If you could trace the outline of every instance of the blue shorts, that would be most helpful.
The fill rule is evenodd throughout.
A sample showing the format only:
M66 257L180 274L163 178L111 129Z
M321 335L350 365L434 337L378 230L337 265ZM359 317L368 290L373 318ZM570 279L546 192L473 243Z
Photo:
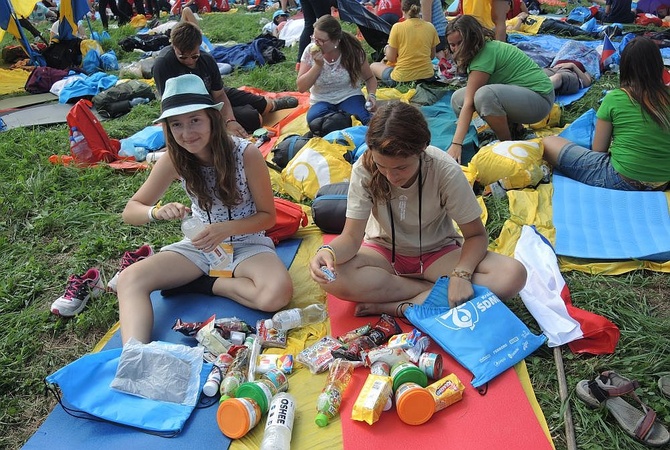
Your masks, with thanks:
M626 191L651 191L657 188L646 186L633 180L626 180L616 171L611 163L610 155L606 152L596 152L585 148L573 143L569 143L564 146L559 153L557 169L569 178L576 180L588 185L610 189Z
M396 86L397 82L391 78L391 74L394 68L395 67L389 67L383 71L381 81L383 81L385 85L385 86L392 87Z

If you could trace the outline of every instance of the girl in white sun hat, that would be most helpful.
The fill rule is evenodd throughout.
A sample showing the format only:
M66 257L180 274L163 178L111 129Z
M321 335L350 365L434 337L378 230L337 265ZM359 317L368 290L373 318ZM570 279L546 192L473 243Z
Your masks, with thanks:
M247 307L265 311L275 311L287 306L292 296L292 283L287 270L277 255L273 243L263 232L275 224L275 208L269 175L262 153L250 141L226 134L219 111L223 103L215 103L198 76L187 74L167 80L161 104L161 116L155 121L163 124L169 154L157 161L147 179L127 203L122 215L126 224L141 225L154 221L181 220L190 213L205 224L205 229L190 240L185 239L162 248L160 252L128 267L120 275L117 288L122 339L124 343L132 337L142 342L150 342L153 323L153 312L149 295L153 290L175 288L203 279L210 269L205 252L210 252L223 242L232 244L233 254L231 265L232 277L204 278L208 293L228 297ZM190 207L176 201L161 205L159 200L175 180L180 181L191 201Z

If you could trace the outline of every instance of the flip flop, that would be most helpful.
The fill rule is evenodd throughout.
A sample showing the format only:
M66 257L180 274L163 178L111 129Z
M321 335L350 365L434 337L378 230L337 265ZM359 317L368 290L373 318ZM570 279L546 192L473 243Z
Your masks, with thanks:
M581 380L576 387L576 393L578 397L592 408L606 407L618 423L627 434L646 445L655 447L662 446L670 441L670 433L662 424L656 421L656 412L644 404L634 392L639 385L636 381L628 379L612 371L606 371L594 380ZM622 398L623 395L630 395L641 406L642 410L635 407Z
M670 398L670 375L665 375L660 377L658 381L658 385L663 395L664 395L669 398Z

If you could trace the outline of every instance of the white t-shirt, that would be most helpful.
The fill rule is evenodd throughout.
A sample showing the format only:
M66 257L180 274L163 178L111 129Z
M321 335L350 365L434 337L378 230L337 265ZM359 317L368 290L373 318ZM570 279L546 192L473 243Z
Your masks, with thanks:
M463 242L462 236L455 229L453 221L459 224L469 223L481 216L481 208L459 164L445 152L434 146L428 146L424 153L421 165L423 186L421 200L421 251L424 253L436 251L449 245ZM363 165L363 158L359 158L353 166L348 195L346 217L361 220L368 220L366 230L365 239L390 249L392 248L391 231L387 202L380 202L372 198L365 186L369 183L370 175ZM419 193L418 179L408 188L391 187L391 201L396 239L396 253L406 256L419 256ZM401 217L401 202L399 198L406 195L404 220Z
M326 102L332 104L337 104L353 96L362 94L360 81L352 87L349 73L341 64L341 54L338 59L332 63L325 61L321 71L313 86L310 89L310 104L314 104L318 102ZM311 54L310 50L314 44L309 44L303 53L301 60L301 64L314 65L314 61Z

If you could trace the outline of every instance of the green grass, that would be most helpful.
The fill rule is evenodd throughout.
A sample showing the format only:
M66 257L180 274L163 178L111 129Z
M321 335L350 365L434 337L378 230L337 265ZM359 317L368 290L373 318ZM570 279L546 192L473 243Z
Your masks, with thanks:
M49 306L63 291L68 276L97 265L107 280L115 273L122 252L148 242L157 248L180 237L178 223L159 223L138 227L123 224L119 215L127 200L146 178L147 172L125 173L102 167L83 169L51 165L47 159L50 155L68 153L67 129L65 124L51 127L16 129L0 134L0 253L0 319L2 326L0 339L0 448L18 448L30 437L54 405L53 399L44 395L44 377L89 351L118 319L116 297L110 293L91 301L83 313L68 321L49 314ZM577 272L565 273L576 306L608 317L621 328L621 338L615 354L595 357L575 355L565 349L563 353L579 449L640 449L645 448L625 435L606 412L590 410L574 396L574 386L579 380L592 377L602 370L612 369L640 381L639 395L659 413L659 420L670 425L670 402L659 395L656 383L658 376L670 372L670 327L668 297L670 282L668 275L654 272L638 271L621 276L593 276ZM551 349L542 348L526 360L533 385L558 450L567 448L556 370ZM285 50L286 61L277 65L236 73L223 79L230 86L249 85L272 91L295 90L296 47ZM259 20L270 15L240 13L232 15L209 15L200 23L212 42L249 41L260 32ZM148 125L158 115L158 102L135 108L125 117L104 122L105 128L113 138L124 138ZM603 90L617 86L616 76L605 76L595 84L587 96L563 111L563 123L571 122L589 108L597 108ZM496 237L509 214L506 200L490 198L486 200L490 218L487 227L492 239ZM534 331L539 328L518 298L509 303L513 309ZM109 43L105 49L114 49L123 65L138 59L137 53L122 51L116 43ZM185 198L176 184L166 195L166 201ZM115 41L134 32L131 27L110 31ZM0 45L5 45L11 41L6 37ZM514 426L512 410L509 425Z

